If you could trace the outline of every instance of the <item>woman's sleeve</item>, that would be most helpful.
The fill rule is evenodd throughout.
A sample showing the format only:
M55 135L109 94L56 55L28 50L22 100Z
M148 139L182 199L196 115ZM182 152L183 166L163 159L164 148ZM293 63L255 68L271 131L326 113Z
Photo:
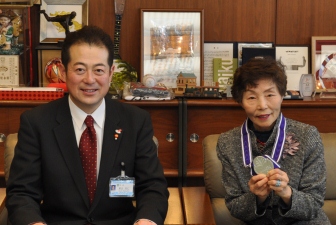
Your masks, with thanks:
M309 126L304 132L301 142L303 146L304 153L303 157L304 157L302 169L302 175L300 179L299 185L297 189L292 186L292 205L290 210L286 212L283 216L288 217L292 217L301 220L307 220L315 218L317 213L322 207L324 202L324 198L326 190L326 166L324 156L324 149L322 141L319 133L317 129L313 126Z

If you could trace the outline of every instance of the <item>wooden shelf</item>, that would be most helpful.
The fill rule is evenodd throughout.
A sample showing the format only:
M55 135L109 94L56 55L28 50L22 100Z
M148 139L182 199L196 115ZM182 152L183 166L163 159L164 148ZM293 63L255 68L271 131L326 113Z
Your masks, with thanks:
M151 116L154 129L154 135L159 139L159 151L158 156L163 166L165 177L175 179L179 182L189 178L195 178L201 181L203 177L203 155L202 142L205 137L210 134L221 133L241 125L246 118L246 114L239 104L230 99L186 99L182 98L169 101L122 101L128 104L139 106L149 112ZM286 117L316 126L320 132L327 133L336 132L336 127L332 124L335 118L336 106L336 99L321 99L317 97L303 100L284 100L282 104L282 112ZM8 134L17 132L19 128L19 118L22 112L36 106L47 103L46 101L0 101L0 133ZM4 177L4 159L0 156L0 177ZM165 139L168 133L174 134L175 139L171 142ZM192 142L189 137L196 133L199 137L198 141ZM3 143L0 143L0 154L3 154L4 147ZM182 184L188 186L187 182Z

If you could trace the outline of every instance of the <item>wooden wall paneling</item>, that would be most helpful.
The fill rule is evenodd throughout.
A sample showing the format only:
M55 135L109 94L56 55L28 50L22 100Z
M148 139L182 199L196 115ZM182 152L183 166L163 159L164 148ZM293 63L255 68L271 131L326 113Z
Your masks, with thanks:
M8 111L3 109L1 106L0 115L0 133L2 133L6 135L7 135L9 125L8 122Z
M335 10L336 6L336 1L332 0L308 0L304 1L296 0L278 0L277 3L276 35L276 44L306 45L311 45L311 36L336 36Z
M211 5L209 1L202 1L205 12L205 41L227 41L250 42L275 42L275 29L276 7L276 0L267 1L259 0L248 1L240 0L231 0L227 1L221 0L211 1Z
M301 122L316 126L319 131L325 133L336 132L336 116L335 114L336 110L336 106L335 101L311 102L314 104L307 104L303 101L296 101L292 102L292 100L288 100L283 102L282 107L282 112L284 116Z
M178 168L179 158L178 160L179 153L178 149L179 137L178 125L179 119L177 104L176 107L142 107L146 110L151 114L152 121L154 130L154 134L157 138L159 142L159 149L158 156L161 162L165 172L165 176L170 177L178 177ZM165 139L168 133L174 134L174 139L171 143Z
M89 24L98 26L102 28L107 32L113 37L115 16L114 13L114 1L112 0L91 0L89 3Z
M207 135L225 132L242 124L246 118L246 115L243 109L236 103L232 101L210 100L199 101L195 100L187 100L187 141L187 168L186 175L189 177L203 177L203 154L202 141ZM197 134L199 138L198 142L192 142L190 138L192 134Z

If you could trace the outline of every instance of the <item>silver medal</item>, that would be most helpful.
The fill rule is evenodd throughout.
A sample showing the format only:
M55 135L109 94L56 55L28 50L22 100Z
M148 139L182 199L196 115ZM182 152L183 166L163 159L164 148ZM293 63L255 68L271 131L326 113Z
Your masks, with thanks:
M269 159L262 156L257 156L253 161L253 167L254 171L258 174L267 174L269 170L274 169L274 167L273 162Z

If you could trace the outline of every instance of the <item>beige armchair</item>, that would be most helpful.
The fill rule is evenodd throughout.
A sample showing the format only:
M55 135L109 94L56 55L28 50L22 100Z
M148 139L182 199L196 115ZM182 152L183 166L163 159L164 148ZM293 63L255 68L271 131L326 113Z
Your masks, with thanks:
M206 190L210 197L215 219L217 224L228 224L232 225L239 224L239 221L235 218L231 216L225 204L224 196L225 192L221 182L222 167L216 152L216 146L219 134L208 135L203 141L204 161L204 178ZM335 211L336 207L336 190L335 186L336 180L336 172L335 174L336 166L336 133L321 133L322 140L324 145L325 153L325 157L327 168L327 184L325 200L323 208L331 222L331 224L336 224L336 215Z

